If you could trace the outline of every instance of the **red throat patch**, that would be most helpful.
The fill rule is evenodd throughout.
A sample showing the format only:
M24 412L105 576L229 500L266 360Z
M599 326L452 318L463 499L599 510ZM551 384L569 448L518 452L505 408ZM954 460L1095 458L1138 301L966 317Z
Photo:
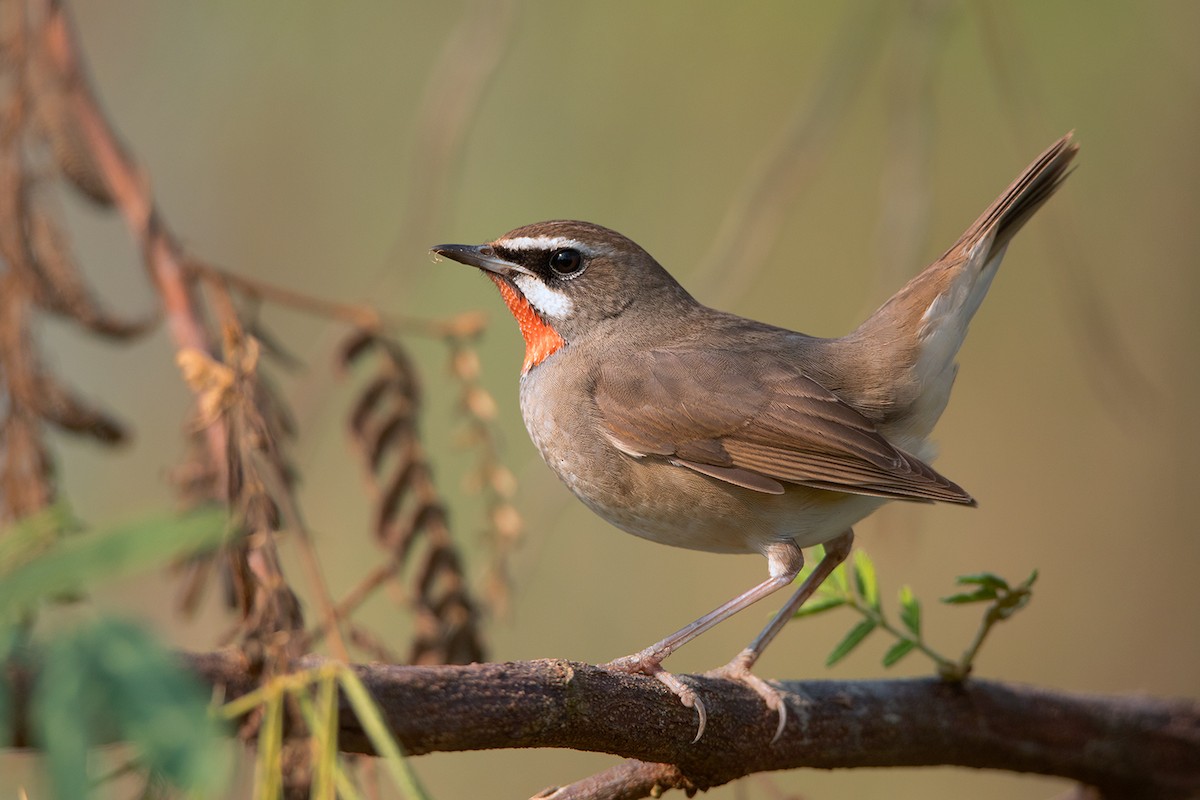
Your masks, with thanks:
M549 325L545 322L527 300L506 281L495 275L488 274L489 278L496 284L502 297L518 324L526 343L525 359L522 370L523 375L565 345L564 339Z

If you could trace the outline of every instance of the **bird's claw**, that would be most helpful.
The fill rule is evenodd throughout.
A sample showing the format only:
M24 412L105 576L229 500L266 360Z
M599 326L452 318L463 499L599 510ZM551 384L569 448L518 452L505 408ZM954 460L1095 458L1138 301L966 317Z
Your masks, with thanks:
M706 708L696 692L676 675L662 668L660 659L655 659L651 654L638 653L620 658L605 664L604 668L629 674L639 674L653 677L669 689L679 700L683 706L694 709L698 717L698 728L692 744L699 742L705 732L707 720Z
M779 740L785 730L788 714L788 707L782 692L754 674L751 670L747 659L747 655L744 651L724 666L706 673L706 676L715 677L735 681L747 686L760 696L769 709L777 713L778 719L776 730L771 740L771 745Z

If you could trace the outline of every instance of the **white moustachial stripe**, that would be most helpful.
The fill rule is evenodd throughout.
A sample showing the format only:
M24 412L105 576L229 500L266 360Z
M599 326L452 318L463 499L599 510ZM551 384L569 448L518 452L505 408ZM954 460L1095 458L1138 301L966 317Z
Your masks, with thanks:
M521 274L512 275L512 280L533 308L544 317L563 319L571 315L574 307L572 300L563 292L550 287L537 277Z

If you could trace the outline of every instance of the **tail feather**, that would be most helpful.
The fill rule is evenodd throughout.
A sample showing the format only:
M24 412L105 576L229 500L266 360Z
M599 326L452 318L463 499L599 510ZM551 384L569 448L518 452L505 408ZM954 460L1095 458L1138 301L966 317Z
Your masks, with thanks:
M904 429L895 432L916 441L924 440L945 407L956 371L955 359L971 319L987 291L1011 239L1039 208L1050 198L1066 178L1078 148L1069 132L1037 157L940 258L913 279L866 320L856 331L833 345L831 352L855 357L845 366L861 372L861 379L845 381L862 407L878 409L879 421ZM877 397L870 386L895 386L885 397ZM891 379L877 382L872 371Z
M983 277L984 291L1008 244L1017 232L1057 189L1069 173L1069 166L1079 148L1072 140L1073 134L1068 133L1045 151L977 218L945 253L912 280L868 319L864 326L898 328L912 332L917 340L937 321L966 316L961 322L963 329L979 302L969 303L976 283Z
M1079 148L1073 141L1073 132L1065 135L1044 151L980 216L942 257L939 262L959 252L965 254L992 234L991 247L996 248L1005 246L1020 229L1059 187L1071 172L1070 165Z

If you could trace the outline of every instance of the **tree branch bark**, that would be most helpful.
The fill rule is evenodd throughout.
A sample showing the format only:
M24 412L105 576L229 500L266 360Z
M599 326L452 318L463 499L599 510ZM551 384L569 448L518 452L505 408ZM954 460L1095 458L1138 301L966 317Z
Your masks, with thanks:
M644 797L652 787L708 789L755 772L805 767L832 768L953 765L1065 777L1099 788L1105 798L1200 796L1200 701L1090 695L977 679L954 685L935 679L782 682L792 712L782 739L770 745L776 722L755 693L736 683L697 675L687 678L702 693L710 715L704 739L693 745L696 717L653 679L609 672L596 666L559 660L429 667L362 665L355 666L407 753L529 747L555 747L611 753L647 763L621 765L572 786L543 792L543 798ZM230 699L255 687L256 679L236 652L183 655L187 664L204 681L223 688ZM371 753L371 746L351 713L343 703L339 745L344 752ZM321 659L307 656L298 666L315 667Z

